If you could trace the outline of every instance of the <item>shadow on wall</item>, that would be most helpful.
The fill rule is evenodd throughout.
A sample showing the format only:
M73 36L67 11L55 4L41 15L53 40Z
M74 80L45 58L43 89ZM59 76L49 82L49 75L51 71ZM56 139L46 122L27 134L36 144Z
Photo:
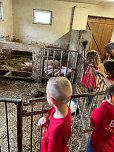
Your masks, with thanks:
M92 38L91 31L89 30L72 30L72 31L67 33L61 37L52 44L46 45L45 46L49 48L49 47L52 48L52 47L57 48L72 50L78 50L80 51L78 52L83 52L79 50L82 50L83 48L83 44L82 46L83 41L87 41L86 51L87 49L88 51L90 43Z
M46 48L44 47L49 48L54 48L52 47L57 48L68 49L69 44L71 35L69 31L68 33L67 33L61 37L53 43L49 44L51 43L41 42L31 41L29 45L31 45L41 48ZM14 42L22 43L21 40L17 39L14 39Z
M0 47L5 48L9 48L9 47L14 49L15 48L17 50L22 50L24 49L25 51L27 47L27 51L28 50L33 47L40 48L58 48L72 50L78 50L82 49L82 41L86 40L86 41L90 42L91 40L91 35L90 31L86 30L72 30L72 31L65 34L53 43L40 42L32 41L28 44L24 44L20 41L22 40L17 39L17 41L15 38L12 45L12 42L7 43L7 42L4 38L4 41L1 41L0 46L1 44L2 46L4 42L4 45L3 47L1 46ZM16 46L18 47L15 47Z
M70 41L71 33L69 32L67 33L54 42L53 45L63 49L68 49L68 48Z

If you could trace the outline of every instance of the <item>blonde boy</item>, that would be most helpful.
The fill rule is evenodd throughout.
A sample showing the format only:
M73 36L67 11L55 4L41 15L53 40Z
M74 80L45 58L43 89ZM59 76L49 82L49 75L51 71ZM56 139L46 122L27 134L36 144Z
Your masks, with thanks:
M67 78L63 77L52 77L47 83L47 91L46 89L47 97L47 101L52 107L49 111L47 115L41 118L40 119L38 123L39 126L44 127L44 132L42 136L40 151L41 152L68 152L68 148L67 144L71 134L71 113L69 108L67 104L71 97L72 93L72 87L70 82Z

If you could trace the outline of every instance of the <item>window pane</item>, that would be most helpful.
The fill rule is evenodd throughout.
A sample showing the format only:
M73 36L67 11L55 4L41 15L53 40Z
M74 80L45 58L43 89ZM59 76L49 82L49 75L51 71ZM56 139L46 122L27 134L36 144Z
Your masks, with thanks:
M0 19L3 19L3 12L2 3L0 1Z
M1 14L2 16L1 11L1 1L0 4L0 20L1 18Z
M47 24L51 24L51 22L52 12L50 11L36 10L34 10L34 23L38 23Z

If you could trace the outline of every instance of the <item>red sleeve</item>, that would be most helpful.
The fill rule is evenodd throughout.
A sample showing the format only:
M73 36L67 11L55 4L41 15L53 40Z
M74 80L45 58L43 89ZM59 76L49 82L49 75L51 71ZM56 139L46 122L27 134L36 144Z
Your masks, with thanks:
M91 119L91 125L93 129L98 129L102 124L103 120L103 116L105 112L106 108L106 102L102 102L104 103L101 103L100 107L95 109L92 111L90 121Z
M48 145L48 149L47 152L62 152L62 134L61 136L60 132L58 132L54 133L56 132L52 133L49 135Z
M94 65L93 68L94 66L95 70L98 70L98 66Z

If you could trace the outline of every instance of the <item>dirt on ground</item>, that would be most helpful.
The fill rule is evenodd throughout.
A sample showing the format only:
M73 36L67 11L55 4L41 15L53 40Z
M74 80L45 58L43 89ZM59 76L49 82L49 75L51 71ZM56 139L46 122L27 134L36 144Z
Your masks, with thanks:
M26 103L28 102L28 99L30 99L34 96L36 95L37 90L44 92L45 92L45 86L44 86L41 84L33 82L20 81L14 80L0 79L0 98L11 98L22 99L23 102ZM10 151L12 152L16 152L17 150L17 142L16 144L17 137L16 133L17 129L16 116L17 116L16 109L16 104L12 103L7 103L8 119L9 131ZM6 106L4 102L0 102L0 142L1 152L8 152L7 136L6 119ZM24 117L23 120L23 152L27 152L30 151L30 127L31 121L30 117ZM33 152L38 152L39 150L40 135L41 133L40 129L37 124L39 117L42 117L39 115L33 117ZM34 107L35 110L41 109L41 104L35 104ZM28 106L27 107L23 107L23 111L24 110L30 111L32 107ZM37 96L38 98L38 95Z

